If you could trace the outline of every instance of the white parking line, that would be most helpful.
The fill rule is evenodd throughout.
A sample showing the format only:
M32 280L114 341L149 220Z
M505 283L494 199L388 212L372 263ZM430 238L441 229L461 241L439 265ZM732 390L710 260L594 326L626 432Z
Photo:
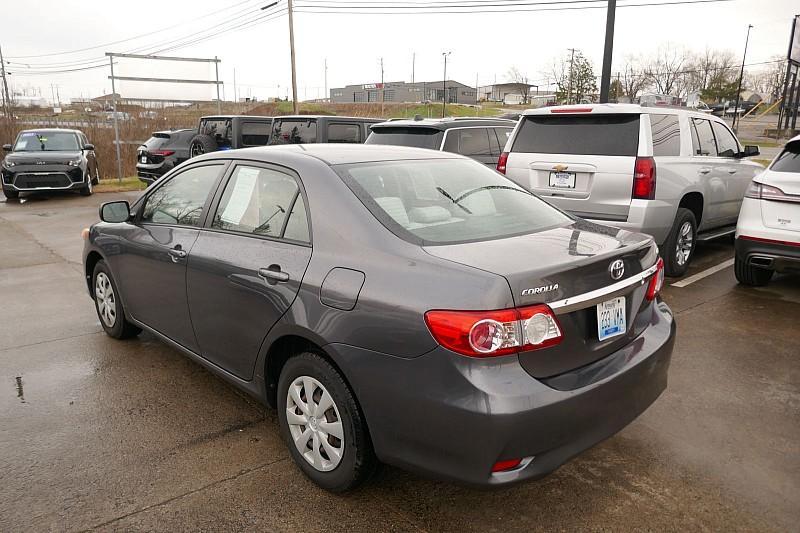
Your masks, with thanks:
M715 266L671 284L671 286L682 288L687 286L706 277L730 267L734 265L734 257Z

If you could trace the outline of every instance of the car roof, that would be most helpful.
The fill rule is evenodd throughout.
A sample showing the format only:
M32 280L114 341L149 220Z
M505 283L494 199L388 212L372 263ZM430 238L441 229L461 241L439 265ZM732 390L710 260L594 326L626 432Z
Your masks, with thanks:
M310 120L324 119L337 120L343 120L365 122L380 122L384 120L380 118L346 116L330 115L284 115L275 117L275 119Z
M638 104L618 104L607 103L603 104L582 104L562 105L524 110L521 116L535 116L555 114L638 114L646 113L657 114L686 114L690 116L711 119L722 120L708 114L690 108L674 106L645 106Z
M258 119L263 120L267 119L271 120L275 117L256 115L210 115L201 117L201 120L212 119L231 119L235 118L246 119Z
M60 132L79 133L83 133L79 130L74 129L58 128L43 128L39 129L29 129L23 130L19 132L19 134L32 132L36 133L45 132Z
M373 145L337 143L333 144L316 143L314 144L300 144L253 147L228 151L214 152L192 159L196 160L231 159L247 159L291 165L304 159L312 158L321 161L329 166L367 162L430 159L466 159L461 155L420 148L389 145Z
M431 129L447 130L452 128L481 126L502 127L504 126L512 128L516 125L516 121L502 118L462 117L454 118L449 117L445 118L437 118L407 119L393 120L373 125L371 129L389 127L419 127Z

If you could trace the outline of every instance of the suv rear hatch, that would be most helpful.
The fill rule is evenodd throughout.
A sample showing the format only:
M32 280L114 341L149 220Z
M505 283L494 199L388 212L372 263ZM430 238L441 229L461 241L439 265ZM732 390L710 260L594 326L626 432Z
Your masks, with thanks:
M439 246L427 246L423 248L431 255L491 272L505 277L509 284L517 307L527 306L539 303L558 304L553 306L564 338L559 345L518 354L520 363L531 376L541 379L555 376L597 361L635 340L650 323L654 304L645 297L651 275L645 275L657 261L657 249L650 237L580 221L570 226L498 240ZM624 297L626 327L624 332L601 341L598 332L597 305L619 297ZM624 265L624 273L618 281L611 277L610 264L620 258ZM595 291L595 297L584 300L577 299ZM610 286L620 288L606 293Z
M137 151L137 164L159 164L163 163L165 157L174 154L174 150L169 149L172 135L170 132L155 132Z
M639 147L640 113L595 113L574 111L569 113L540 114L524 116L512 145L506 165L506 176L559 207L578 216L612 222L627 220L632 194L634 169Z
M763 204L761 208L763 222L765 226L776 229L800 232L800 140L788 142L783 151L775 159L767 171L757 177L757 181L765 185L778 188L782 194L777 194L773 191L769 191L765 198L769 205Z

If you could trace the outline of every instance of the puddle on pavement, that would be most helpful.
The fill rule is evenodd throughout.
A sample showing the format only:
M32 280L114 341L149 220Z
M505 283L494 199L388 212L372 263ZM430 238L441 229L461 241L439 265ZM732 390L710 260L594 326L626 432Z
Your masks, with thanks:
M21 403L26 403L24 396L23 383L22 377L20 376L16 376L15 381L17 396L20 399Z

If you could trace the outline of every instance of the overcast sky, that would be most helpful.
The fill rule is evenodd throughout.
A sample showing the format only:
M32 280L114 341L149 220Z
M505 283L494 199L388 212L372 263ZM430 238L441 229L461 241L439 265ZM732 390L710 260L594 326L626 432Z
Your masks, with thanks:
M416 81L442 79L442 51L449 50L448 77L470 85L506 81L508 69L513 66L526 73L534 84L545 77L555 57L568 53L567 48L578 48L593 61L597 75L602 61L606 11L602 9L500 13L394 14L368 15L297 12L295 19L299 99L323 97L324 61L328 63L328 87L380 81L380 56L384 59L385 81L411 81L412 54L416 54ZM136 49L156 50L160 44L196 33L234 17L245 22L265 13L257 9L273 0L248 1L192 0L159 1L41 0L35 3L7 2L3 7L3 28L0 38L13 90L38 88L49 99L52 84L58 84L61 98L99 95L110 90L108 67L67 74L29 75L24 70L78 67L91 60L102 60L105 52L126 52ZM748 24L753 24L746 63L756 63L787 54L791 18L800 12L799 0L735 0L717 3L618 8L614 49L614 69L621 65L625 56L654 53L658 47L667 45L701 51L706 47L730 50L741 58ZM164 53L168 55L221 58L220 77L225 83L226 98L232 99L234 68L239 96L285 96L290 82L288 24L286 15L250 27L219 34L216 38ZM149 63L144 70L152 77L213 77L213 69ZM327 0L340 10L366 0ZM298 12L305 5L322 0L294 0ZM100 46L147 33L153 33L134 40ZM619 5L659 0L619 0ZM269 11L282 10L287 0L282 0ZM158 86L138 87L152 95ZM398 0L398 4L409 5L422 0ZM80 53L62 54L66 52L93 47ZM128 85L122 96L133 96ZM44 54L59 54L45 57L20 57Z

